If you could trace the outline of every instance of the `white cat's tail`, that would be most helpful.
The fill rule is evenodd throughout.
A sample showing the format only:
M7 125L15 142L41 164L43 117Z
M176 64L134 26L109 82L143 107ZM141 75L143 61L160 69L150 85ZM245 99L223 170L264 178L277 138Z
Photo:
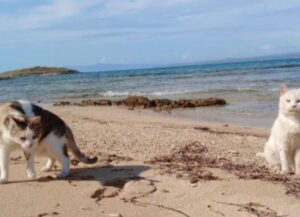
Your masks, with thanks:
M96 162L97 162L98 158L97 157L89 158L84 155L78 148L76 144L75 139L71 130L68 128L67 130L66 137L68 141L68 146L77 159L78 160L84 163L88 164L92 164Z
M263 152L258 152L257 154L256 152L256 157L260 157L265 158L265 153Z

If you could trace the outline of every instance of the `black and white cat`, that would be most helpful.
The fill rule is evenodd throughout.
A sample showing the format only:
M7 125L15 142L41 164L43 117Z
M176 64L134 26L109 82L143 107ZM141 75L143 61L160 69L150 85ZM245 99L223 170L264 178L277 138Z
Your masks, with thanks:
M81 153L76 144L72 131L63 120L56 115L38 106L27 101L14 101L0 106L0 183L4 183L7 182L9 173L9 159L10 151L19 146L23 150L27 163L27 174L29 178L36 178L34 166L34 154L45 155L48 157L47 165L41 169L44 171L50 171L56 160L60 162L62 166L62 170L58 175L58 177L65 177L69 175L70 169L70 159L68 155L68 148L72 152L77 159L87 164L92 164L97 161L97 157L91 158L87 158Z

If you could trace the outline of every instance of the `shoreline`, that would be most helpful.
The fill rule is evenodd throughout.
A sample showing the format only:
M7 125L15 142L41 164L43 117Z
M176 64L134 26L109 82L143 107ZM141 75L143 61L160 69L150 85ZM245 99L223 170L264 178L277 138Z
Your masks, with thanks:
M139 102L131 102L128 104L122 102L126 100L114 101L104 99L98 100L85 100L76 102L64 101L53 102L52 105L55 107L68 106L73 106L84 107L88 106L101 107L112 107L130 110L134 110L141 111L147 114L147 113L164 117L178 118L183 120L190 121L196 123L201 122L217 124L228 124L240 126L245 126L263 128L271 128L276 116L272 115L268 116L264 115L256 114L255 115L245 114L238 112L229 111L226 107L230 106L220 99L211 98L213 100L207 102L213 104L206 106L197 106L193 105L189 107L189 106L180 105L174 108L169 104L173 101L168 102L168 101L163 99L160 105L156 107L145 106L145 101L138 105ZM188 105L190 99L182 99L183 102ZM200 102L205 105L206 101L210 99L209 97L205 99L200 99L204 102ZM50 105L48 104L42 104L40 105Z

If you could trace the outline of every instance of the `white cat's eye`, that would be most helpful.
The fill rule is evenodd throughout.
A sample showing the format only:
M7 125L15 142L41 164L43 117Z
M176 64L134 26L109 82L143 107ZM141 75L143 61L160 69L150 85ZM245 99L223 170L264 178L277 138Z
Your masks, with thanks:
M286 102L290 103L292 101L289 99L287 99Z
M300 100L297 100L297 103L300 103Z

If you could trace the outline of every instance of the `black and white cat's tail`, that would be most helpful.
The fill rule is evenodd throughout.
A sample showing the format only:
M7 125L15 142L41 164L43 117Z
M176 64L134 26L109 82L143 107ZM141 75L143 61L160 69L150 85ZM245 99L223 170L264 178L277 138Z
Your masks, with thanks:
M75 141L74 135L70 129L68 129L66 135L66 137L68 141L68 148L70 149L77 159L78 160L84 163L88 164L92 164L96 163L98 159L97 157L89 158L84 155L79 149Z

